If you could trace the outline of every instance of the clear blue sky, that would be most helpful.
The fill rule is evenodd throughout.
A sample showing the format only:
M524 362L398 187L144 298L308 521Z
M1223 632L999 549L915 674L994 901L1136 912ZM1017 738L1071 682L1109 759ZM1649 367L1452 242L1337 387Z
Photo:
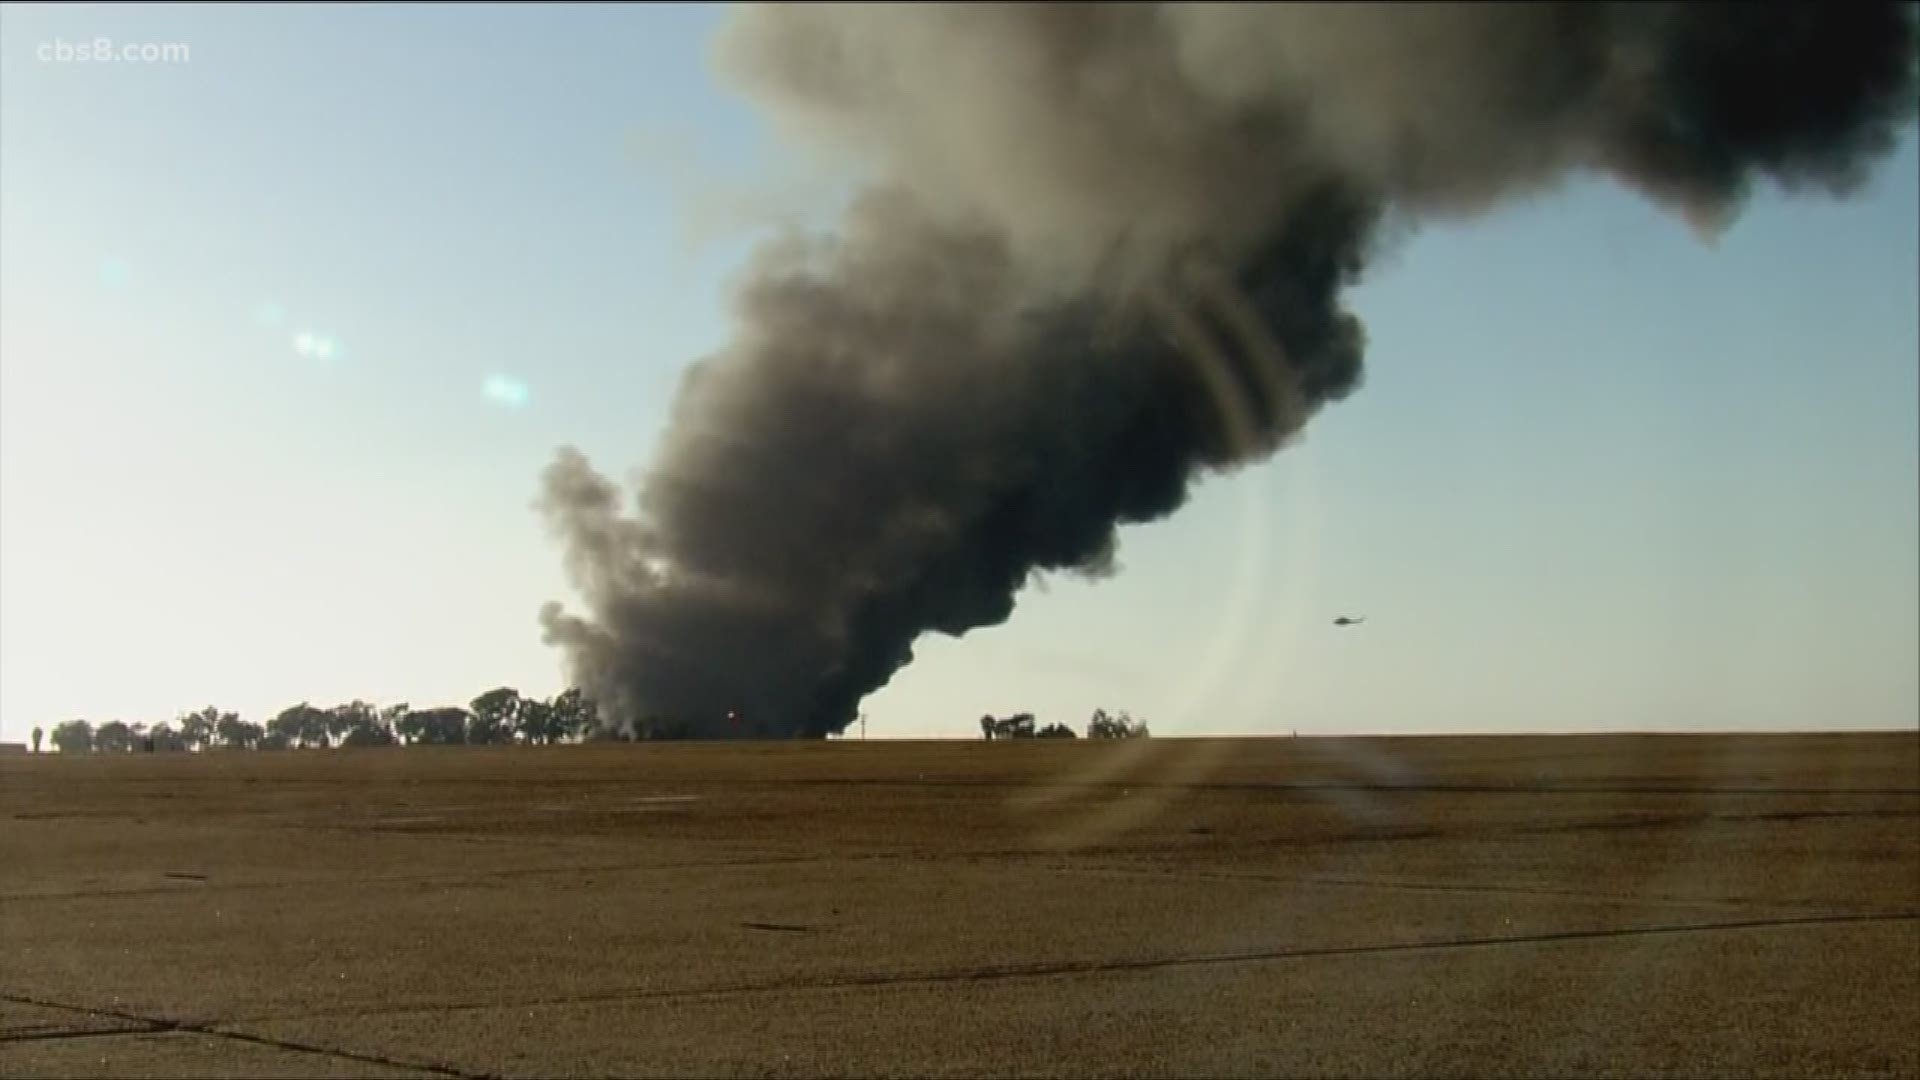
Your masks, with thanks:
M571 441L616 477L647 462L683 364L725 339L727 288L746 238L696 246L694 193L780 190L788 178L748 109L711 80L704 57L715 9L641 6L7 9L0 23L0 738L73 717L158 721L210 702L261 719L298 700L460 703L499 683L546 695L562 687L559 656L539 641L539 604L572 595L531 498L555 446ZM1920 711L1920 402L1915 143L1910 136L1864 196L1848 205L1762 194L1715 248L1623 190L1589 181L1469 225L1430 228L1385 259L1354 299L1372 334L1368 388L1320 417L1302 446L1268 465L1208 484L1182 516L1126 534L1119 578L1031 590L1007 627L921 644L921 660L867 704L874 735L968 735L980 713L1026 710L1079 725L1096 704L1147 715L1158 733L1856 727L1913 726ZM185 64L42 62L40 44L101 38L189 45ZM489 382L526 390L518 405L488 395ZM1356 631L1327 625L1343 612L1370 616Z

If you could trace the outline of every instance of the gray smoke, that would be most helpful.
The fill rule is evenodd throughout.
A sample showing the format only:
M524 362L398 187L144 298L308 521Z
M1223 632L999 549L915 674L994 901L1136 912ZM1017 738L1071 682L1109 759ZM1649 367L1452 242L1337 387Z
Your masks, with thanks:
M865 185L833 235L785 235L763 246L740 293L735 340L688 371L668 432L634 506L569 448L546 471L542 504L564 545L588 618L547 606L542 622L610 723L648 735L820 735L842 729L930 630L952 635L1005 621L1036 570L1111 571L1118 527L1173 513L1198 478L1263 459L1359 383L1365 332L1341 302L1385 226L1480 211L1586 171L1611 175L1710 231L1727 223L1756 179L1834 196L1853 191L1915 111L1915 11L1910 4L1537 4L1522 5L781 5L738 10L720 40L721 64L790 137L855 169Z

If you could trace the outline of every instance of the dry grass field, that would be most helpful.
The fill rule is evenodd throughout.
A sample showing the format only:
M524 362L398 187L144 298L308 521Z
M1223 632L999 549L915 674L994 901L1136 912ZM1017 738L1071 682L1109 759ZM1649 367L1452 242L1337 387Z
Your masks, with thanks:
M1920 735L1885 735L634 745L0 759L0 1071L8 1075L1899 1075L1920 1076Z

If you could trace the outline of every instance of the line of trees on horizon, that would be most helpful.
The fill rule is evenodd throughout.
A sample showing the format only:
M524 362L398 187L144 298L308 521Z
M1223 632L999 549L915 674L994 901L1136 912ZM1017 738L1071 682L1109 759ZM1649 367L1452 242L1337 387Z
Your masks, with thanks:
M37 727L32 732L32 752L41 753L43 736L62 754L172 751L321 749L421 745L548 745L602 740L671 739L687 737L681 728L650 722L642 733L631 735L601 725L595 703L576 687L547 699L527 697L507 686L481 693L465 707L439 707L415 711L407 702L383 707L360 699L323 709L306 702L290 706L263 724L211 706L154 724L110 721L96 725L84 718L61 722L47 734ZM1080 736L1068 725L1057 722L1038 728L1033 714L1023 713L1004 719L982 716L981 729L986 739L1072 739ZM1149 737L1148 725L1124 712L1113 715L1096 708L1087 726L1088 739L1124 739Z
M1074 739L1079 735L1069 726L1059 721L1036 729L1036 718L1028 712L1001 719L988 715L981 717L980 724L983 737L989 741L1011 739ZM1150 737L1150 731L1145 721L1135 719L1125 711L1112 716L1101 708L1095 710L1088 724L1086 737L1090 739L1125 739Z
M324 709L305 702L286 708L263 725L212 706L151 725L113 720L96 725L82 718L55 725L46 740L62 753L156 751L249 750L426 745L543 745L591 740L601 734L595 706L579 689L570 689L549 699L526 697L513 688L501 687L479 695L466 706L415 710L405 703L382 707L359 700ZM41 751L42 730L34 728L34 752Z

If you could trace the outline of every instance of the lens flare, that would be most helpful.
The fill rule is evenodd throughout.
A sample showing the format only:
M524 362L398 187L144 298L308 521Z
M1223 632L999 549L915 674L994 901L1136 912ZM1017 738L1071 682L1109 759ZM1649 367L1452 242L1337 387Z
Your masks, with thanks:
M323 361L333 360L340 352L338 342L329 336L311 331L302 331L293 336L293 349L301 358Z
M509 376L498 374L487 376L483 384L482 390L485 397L498 404L511 408L520 408L528 402L529 394L526 384Z

